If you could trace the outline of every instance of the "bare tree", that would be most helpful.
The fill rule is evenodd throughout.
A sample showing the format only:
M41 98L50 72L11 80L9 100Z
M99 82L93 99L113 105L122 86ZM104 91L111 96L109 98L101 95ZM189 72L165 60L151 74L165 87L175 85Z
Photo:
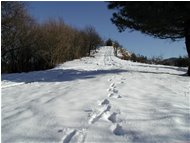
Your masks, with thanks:
M29 51L29 46L30 46L29 42L31 42L31 33L30 29L32 29L32 23L33 23L32 19L27 13L25 8L25 4L23 2L3 1L1 6L2 16L1 14L2 22L2 29L1 33L2 43L1 48L2 46L2 55L1 53L2 60L1 58L2 65L2 69L4 72L9 71L14 72L18 72L24 70L25 66L22 64L26 64L29 59L27 53L31 53Z
M91 26L87 26L84 31L85 31L85 32L87 36L87 41L86 39L87 43L88 50L87 53L88 51L88 56L90 56L91 49L92 50L96 50L97 47L102 44L102 42L101 38L97 32L96 32L95 28Z

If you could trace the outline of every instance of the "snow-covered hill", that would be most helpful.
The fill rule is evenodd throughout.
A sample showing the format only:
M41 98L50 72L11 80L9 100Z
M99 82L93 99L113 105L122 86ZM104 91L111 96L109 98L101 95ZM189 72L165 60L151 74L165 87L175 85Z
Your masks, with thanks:
M128 61L121 60L113 55L113 47L101 47L94 57L88 57L68 62L55 68L50 70L27 73L2 75L1 87L2 101L1 109L2 111L2 143L39 142L49 143L56 142L65 143L110 143L123 142L137 143L141 142L145 143L162 142L173 143L186 142L190 142L190 78L183 75L187 69L166 66L135 63Z

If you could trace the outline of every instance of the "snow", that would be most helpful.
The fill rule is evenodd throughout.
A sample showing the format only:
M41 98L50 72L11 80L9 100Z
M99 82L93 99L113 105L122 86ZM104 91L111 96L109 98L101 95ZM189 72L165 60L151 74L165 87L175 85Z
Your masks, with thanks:
M139 142L148 143L157 142L161 143L170 142L176 143L181 142L190 142L190 78L185 76L186 68L182 68L159 65L151 65L131 62L122 60L114 56L112 47L101 47L95 55L95 57L87 57L80 59L67 62L50 70L26 73L14 74L3 74L1 83L2 105L1 103L2 117L2 143L34 142L38 143L41 142L48 143L52 142L65 143L87 143L91 142L104 143L128 142L133 143Z

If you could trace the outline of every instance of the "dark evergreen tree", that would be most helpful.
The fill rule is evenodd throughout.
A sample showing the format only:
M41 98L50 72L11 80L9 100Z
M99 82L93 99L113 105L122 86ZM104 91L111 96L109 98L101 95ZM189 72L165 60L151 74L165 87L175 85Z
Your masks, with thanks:
M109 38L106 42L106 46L113 46L113 41Z
M134 61L132 62L137 62L137 56L133 53L132 52L130 60Z
M165 39L177 40L180 39L185 38L185 42L188 55L189 59L190 57L190 2L142 2L121 2L115 1L113 2L109 2L108 8L116 10L117 11L113 13L112 21L118 28L120 32L124 31L127 27L128 29L141 31L141 32L158 38ZM188 74L190 77L190 64L188 70Z

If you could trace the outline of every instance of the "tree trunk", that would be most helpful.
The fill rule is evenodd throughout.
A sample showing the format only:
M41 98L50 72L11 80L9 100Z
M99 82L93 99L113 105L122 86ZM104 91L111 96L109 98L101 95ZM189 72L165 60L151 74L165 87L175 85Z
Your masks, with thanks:
M185 42L188 55L189 60L188 65L189 63L188 68L187 75L190 76L190 20L187 20L185 26Z

